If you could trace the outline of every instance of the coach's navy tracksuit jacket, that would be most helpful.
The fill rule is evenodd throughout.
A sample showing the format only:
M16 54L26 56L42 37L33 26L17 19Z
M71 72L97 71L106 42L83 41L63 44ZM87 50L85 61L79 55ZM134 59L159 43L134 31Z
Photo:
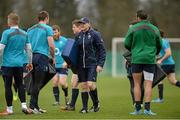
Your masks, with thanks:
M103 67L104 63L105 63L106 53L103 39L101 37L100 33L91 28L91 29L87 30L89 31L84 32L80 32L76 37L75 39L77 43L78 47L78 67L87 68L99 65L99 66Z

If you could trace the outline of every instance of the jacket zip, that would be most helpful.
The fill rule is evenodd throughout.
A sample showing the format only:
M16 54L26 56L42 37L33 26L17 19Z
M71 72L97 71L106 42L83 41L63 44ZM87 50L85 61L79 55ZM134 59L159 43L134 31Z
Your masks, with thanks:
M85 38L85 34L83 34L83 66L85 69L85 47L84 42Z

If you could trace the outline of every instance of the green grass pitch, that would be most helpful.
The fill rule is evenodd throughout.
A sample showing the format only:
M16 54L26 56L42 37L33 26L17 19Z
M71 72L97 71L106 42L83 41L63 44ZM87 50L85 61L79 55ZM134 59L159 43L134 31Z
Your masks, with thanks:
M175 119L179 118L180 120L180 89L169 84L168 80L164 80L164 96L165 100L164 103L152 103L151 105L152 111L157 113L157 115L155 116L146 116L142 115L134 116L128 114L133 111L133 108L129 90L129 81L125 78L113 78L109 76L99 75L98 80L98 87L99 95L101 106L100 111L96 113L80 114L79 111L81 108L81 97L79 93L79 95L76 106L76 111L74 112L69 112L61 111L59 106L52 106L54 99L52 91L52 82L49 82L47 86L41 91L39 99L39 103L41 107L47 110L47 113L35 115L26 115L21 112L20 104L19 100L17 101L13 101L14 109L14 114L9 116L0 116L0 119ZM0 78L0 111L2 111L6 108L4 93L4 83L1 77ZM158 94L157 88L154 88L153 93L153 98L157 97L157 92ZM61 88L61 104L63 107L64 103L64 99L63 94ZM90 98L89 101L89 107L91 107L92 103ZM69 86L69 96L71 96L71 89ZM70 86L70 77L68 80ZM27 97L27 101L29 102L29 97Z

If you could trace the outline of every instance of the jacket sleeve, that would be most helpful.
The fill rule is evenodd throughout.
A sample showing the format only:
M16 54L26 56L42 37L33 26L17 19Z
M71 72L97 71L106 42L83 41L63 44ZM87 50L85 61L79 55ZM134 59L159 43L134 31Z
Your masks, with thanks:
M158 55L162 48L162 39L160 35L159 31L158 31L156 39L156 45L157 51L156 55Z
M97 58L97 65L103 67L105 62L106 56L106 52L104 42L99 32L94 32L94 39L95 39L94 43L97 51L96 50Z
M131 50L131 46L132 48L131 44L132 46L133 35L131 31L131 29L129 29L125 37L124 44L125 48L129 50L130 52Z

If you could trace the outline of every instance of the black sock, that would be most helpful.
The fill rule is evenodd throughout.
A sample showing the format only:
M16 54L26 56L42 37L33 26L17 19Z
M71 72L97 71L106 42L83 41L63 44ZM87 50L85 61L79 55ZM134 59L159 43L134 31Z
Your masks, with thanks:
M68 95L68 87L66 88L62 88L63 91L66 98Z
M180 87L180 81L177 81L176 84L177 87Z
M95 90L91 90L89 93L93 102L93 106L97 106L99 101L98 99L97 88Z
M141 89L141 104L143 104L144 94L144 88L142 84Z
M56 102L59 102L59 88L57 87L53 87L53 92Z
M163 98L163 84L159 84L158 86L159 94L159 99L162 100Z
M83 106L84 107L82 108L87 110L88 106L87 108L88 104L88 99L89 97L88 92L81 92L82 102Z
M70 105L74 107L75 107L75 104L79 93L79 89L72 89L72 96Z
M136 111L142 110L141 109L141 101L136 101L135 103L135 107Z
M150 109L150 102L145 102L145 110L149 111Z

